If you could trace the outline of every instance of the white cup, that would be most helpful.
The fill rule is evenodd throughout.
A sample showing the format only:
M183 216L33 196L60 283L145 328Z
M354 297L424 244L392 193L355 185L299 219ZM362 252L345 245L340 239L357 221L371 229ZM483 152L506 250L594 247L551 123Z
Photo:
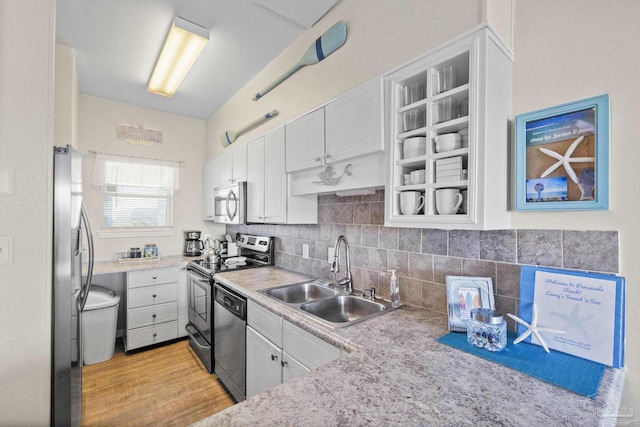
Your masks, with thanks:
M463 200L463 195L461 194L459 189L441 189L436 191L436 210L438 214L443 215L449 215L457 213L457 212L461 205Z
M468 200L468 195L467 197L468 191L466 190L462 190L461 192L463 199L463 201L460 207L460 212L464 214L468 213L467 212Z
M422 209L424 205L424 196L421 192L415 191L406 191L400 193L400 209L403 215L414 215L418 213Z

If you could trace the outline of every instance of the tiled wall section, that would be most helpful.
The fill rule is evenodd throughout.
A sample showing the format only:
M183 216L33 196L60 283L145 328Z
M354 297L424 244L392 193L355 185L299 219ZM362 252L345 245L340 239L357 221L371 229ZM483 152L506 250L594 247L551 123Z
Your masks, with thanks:
M524 264L615 273L619 272L618 233L613 231L505 230L477 231L384 227L384 190L378 190L374 195L345 197L330 195L319 196L319 225L249 225L227 226L227 233L244 232L276 236L276 264L281 267L318 277L333 279L327 259L327 248L333 245L338 235L345 235L349 243L354 286L359 289L375 286L380 295L389 296L389 269L397 269L402 302L446 313L445 275L458 275L492 277L497 309L503 312L517 313L520 267ZM309 245L309 259L302 258L304 244Z

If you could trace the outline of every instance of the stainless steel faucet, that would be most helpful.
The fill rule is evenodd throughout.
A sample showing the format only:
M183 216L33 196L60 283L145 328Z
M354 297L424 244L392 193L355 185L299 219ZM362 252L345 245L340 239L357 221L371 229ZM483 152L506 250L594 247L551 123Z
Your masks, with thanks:
M353 286L352 275L350 267L350 253L348 241L344 235L340 235L337 239L335 244L334 251L334 260L331 268L331 272L334 272L334 278L336 283L341 286L345 286L345 290L350 293L354 292L353 291ZM340 249L341 243L345 243L344 244L346 255L346 275L342 278L338 280L337 278L337 274L339 271L339 261Z

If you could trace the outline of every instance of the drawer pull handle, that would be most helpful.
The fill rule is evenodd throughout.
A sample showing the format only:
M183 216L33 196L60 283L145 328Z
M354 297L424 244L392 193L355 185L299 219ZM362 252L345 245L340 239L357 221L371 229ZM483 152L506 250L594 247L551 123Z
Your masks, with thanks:
M271 360L274 361L279 357L277 355L273 355L272 353L271 358Z
M152 276L152 279L155 279L153 280L157 279L157 276L153 275L155 276Z
M281 367L285 367L288 363L289 362L283 361L279 362L281 363Z

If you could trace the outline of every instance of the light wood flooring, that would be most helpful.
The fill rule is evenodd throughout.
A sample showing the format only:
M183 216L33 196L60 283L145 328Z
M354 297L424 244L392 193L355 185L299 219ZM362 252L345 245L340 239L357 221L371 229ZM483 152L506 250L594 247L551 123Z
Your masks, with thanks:
M186 339L169 345L127 355L122 351L117 351L113 358L108 361L83 367L82 426L186 426L194 422L232 406L233 402L217 381L216 376L209 374L200 362Z

